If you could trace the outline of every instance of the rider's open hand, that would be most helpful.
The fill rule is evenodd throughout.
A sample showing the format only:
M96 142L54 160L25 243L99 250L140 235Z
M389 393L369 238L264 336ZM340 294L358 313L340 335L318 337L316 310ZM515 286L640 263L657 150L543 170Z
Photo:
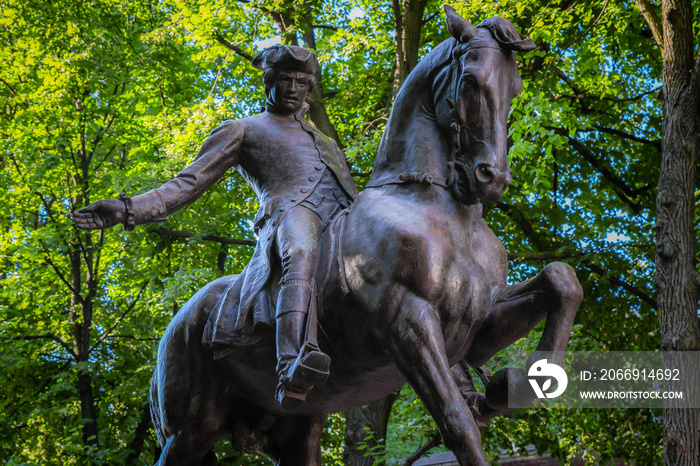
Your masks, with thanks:
M88 230L105 229L124 222L126 215L126 209L123 201L115 199L104 199L91 204L73 214L73 220L78 228Z

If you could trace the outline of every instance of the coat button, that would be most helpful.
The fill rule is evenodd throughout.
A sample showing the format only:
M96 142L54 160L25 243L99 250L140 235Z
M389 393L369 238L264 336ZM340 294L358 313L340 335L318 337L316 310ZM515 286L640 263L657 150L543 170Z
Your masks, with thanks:
M305 188L302 188L300 189L301 193L306 193L309 191Z
M293 203L297 201L297 199L295 198L291 198L290 201L291 202Z
M317 165L315 165L314 169L315 167L315 169L320 171L321 169L322 171L323 165L319 164Z
M316 179L316 177L314 176L309 176L308 180L311 182L315 181Z
M284 212L286 210L282 207L280 207L279 210L280 212Z

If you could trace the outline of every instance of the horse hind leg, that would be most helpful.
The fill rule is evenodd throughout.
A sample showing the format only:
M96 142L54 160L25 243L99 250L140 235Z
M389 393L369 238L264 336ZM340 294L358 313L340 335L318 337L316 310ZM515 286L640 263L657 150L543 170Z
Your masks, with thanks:
M564 263L555 262L546 266L538 275L529 280L503 289L498 293L491 309L477 331L472 344L465 357L466 361L474 367L481 366L498 352L523 337L546 317L545 327L535 352L528 358L526 369L538 360L547 357L549 363L561 364L576 312L583 298L583 291L573 269ZM475 401L477 410L485 419L508 412L508 388L516 386L528 386L526 371L522 369L505 368L497 372L486 385L486 397ZM521 404L532 400L518 400ZM556 352L552 355L547 353Z
M321 466L321 436L325 419L325 416L287 416L278 419L272 427L264 434L266 438L265 447L260 451L274 461L275 466Z
M456 456L460 465L483 466L490 464L481 446L481 436L477 425L451 374L445 350L440 321L434 308L427 302L407 291L403 297L397 314L391 326L388 349L398 367L422 400L435 421L446 445Z
M167 440L156 466L187 466L191 465L208 466L216 466L218 463L217 457L213 449L214 443L218 440L218 436L212 435L211 431L202 423L195 423L172 436Z

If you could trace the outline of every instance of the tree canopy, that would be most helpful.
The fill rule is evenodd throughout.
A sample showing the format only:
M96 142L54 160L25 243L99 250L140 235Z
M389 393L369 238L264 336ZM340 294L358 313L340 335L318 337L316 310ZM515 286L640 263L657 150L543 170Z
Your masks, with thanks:
M199 200L160 224L125 231L83 232L72 227L69 214L98 199L140 193L164 183L191 162L206 135L223 121L255 114L264 103L261 75L249 62L266 46L279 41L313 48L321 64L320 84L309 99L311 121L338 141L348 157L358 188L365 184L397 89L420 58L448 36L440 3L433 0L306 0L201 0L77 1L0 0L0 187L0 361L0 456L15 464L153 464L158 451L148 409L148 392L158 341L173 314L196 290L219 275L239 273L251 257L256 238L250 225L258 204L254 193L238 174L231 172ZM509 251L510 284L527 279L549 261L563 260L575 268L586 293L569 346L572 350L656 350L661 336L653 278L656 272L654 230L661 153L662 53L652 29L634 2L619 0L504 0L487 2L467 0L452 5L475 24L496 14L510 20L539 46L535 51L518 57L524 89L511 108L509 140L513 182L500 202L485 206L485 218ZM490 422L482 441L492 457L530 444L563 460L578 457L602 463L621 458L641 464L662 463L662 413L651 410L525 410ZM404 388L393 408L387 443L369 441L359 447L375 459L406 457L435 436L436 429L411 390ZM323 464L343 464L344 414L328 417ZM260 464L260 458L240 459L225 442L218 448L223 464ZM533 348L534 337L519 341L517 349ZM698 194L695 190L693 225L698 226ZM495 370L504 362L497 357L488 365Z

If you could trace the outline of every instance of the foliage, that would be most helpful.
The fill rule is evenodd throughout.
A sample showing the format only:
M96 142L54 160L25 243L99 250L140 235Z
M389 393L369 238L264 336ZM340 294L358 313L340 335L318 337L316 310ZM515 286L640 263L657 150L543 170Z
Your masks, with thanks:
M195 0L55 2L0 0L0 108L0 197L0 337L2 344L0 456L15 464L148 464L154 458L155 440L145 409L157 342L174 311L198 288L219 275L240 272L253 248L205 240L206 235L254 241L249 222L258 206L255 196L238 174L230 174L201 199L171 217L165 224L137 228L134 232L77 233L66 216L93 200L143 192L171 178L191 160L208 132L225 119L253 115L264 102L259 74L247 59L272 41L313 40L322 68L323 103L351 162L359 187L365 183L390 109L395 56L391 2L332 0L324 2ZM571 349L653 350L659 339L652 280L654 199L660 154L660 108L656 98L661 79L660 55L639 12L627 1L466 1L454 5L468 19L504 16L538 44L538 50L518 58L525 89L513 106L510 121L512 184L501 201L488 207L486 219L510 252L512 283L524 280L555 258L575 266L586 293L571 341ZM482 436L491 455L531 444L560 458L624 458L642 464L659 463L661 427L656 413L649 411L607 411L547 412L532 408L492 422ZM395 406L386 457L405 457L436 431L416 395L406 388ZM420 56L448 37L439 2L429 0L425 9ZM343 419L330 417L324 435L324 464L341 464ZM99 443L87 441L81 419L85 388L78 378L88 373L94 402ZM263 464L259 457L240 458L223 442L219 447L222 464ZM524 349L536 345L535 336L518 343ZM271 11L288 18L283 30ZM189 238L171 236L172 231L191 233Z

